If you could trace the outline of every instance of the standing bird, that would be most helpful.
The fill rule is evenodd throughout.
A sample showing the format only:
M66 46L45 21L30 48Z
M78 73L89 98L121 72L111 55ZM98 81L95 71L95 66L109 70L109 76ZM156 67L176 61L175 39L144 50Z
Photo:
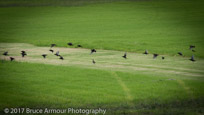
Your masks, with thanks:
M83 47L81 45L77 45L77 47Z
M148 54L148 50L144 50L146 51L142 54L146 54L147 55Z
M166 59L164 58L166 57L162 56L162 60Z
M47 54L44 54L42 55L44 59L46 58Z
M8 52L4 52L3 55L6 56L8 55Z
M189 48L191 50L196 47L194 45L190 45Z
M91 53L89 54L91 54L97 51L95 49L91 49Z
M70 45L68 46L73 46L73 44L71 42L66 44Z
M197 60L194 59L194 55L192 55L192 56L189 60L193 62Z
M59 59L64 60L64 59L61 55Z
M94 59L92 59L92 63L95 64L96 63Z
M12 61L16 59L12 57L11 58L10 56L10 61Z
M153 57L154 59L157 58L158 54L153 54Z
M49 51L53 53L55 51L51 49Z
M59 53L59 51L58 51L53 55L60 56Z
M23 57L26 55L27 55L25 51L21 51L22 58Z
M125 51L125 53L122 57L126 59L127 59L127 53Z
M178 52L177 54L180 54L178 55L183 56L182 52Z
M51 48L57 45L55 44L51 44Z

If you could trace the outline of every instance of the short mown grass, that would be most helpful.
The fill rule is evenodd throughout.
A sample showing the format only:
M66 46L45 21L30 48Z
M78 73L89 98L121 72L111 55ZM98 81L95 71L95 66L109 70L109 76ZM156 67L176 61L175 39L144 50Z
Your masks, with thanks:
M204 36L203 32L204 30L204 2L200 0L101 0L17 0L0 0L0 54L9 50L9 57L1 56L0 65L0 114L4 114L3 108L25 107L34 108L66 108L70 107L77 108L102 108L107 109L107 114L149 114L162 115L167 114L171 115L182 114L204 114L204 97L203 80ZM67 50L59 47L68 47L67 42L72 42L75 47L79 44L86 48L93 48L97 49L97 53L90 56L90 50L86 49L72 50ZM56 43L55 51L60 50L60 52L65 58L65 60L59 60L48 51L49 47L51 43ZM20 50L26 50L28 54L25 59L20 57ZM151 53L160 53L158 59L153 60ZM189 45L196 45L195 52L189 51ZM195 55L196 62L189 62L190 55ZM5 61L11 56L16 58L15 62ZM45 59L41 58L42 53L47 53L49 58ZM128 59L121 59L125 51L128 55ZM143 55L144 50L148 49L150 55ZM98 62L94 65L90 62L93 58ZM182 52L184 56L178 56L176 52ZM165 56L165 60L161 60L161 56Z
M191 108L190 112L197 113L202 112L203 100L203 79L199 79L190 80L182 78L181 80L185 83L185 87L178 83L177 79L173 80L168 80L172 77L155 76L150 74L148 75L140 74L139 72L135 73L115 72L118 78L122 80L129 90L130 95L134 98L128 101L126 92L113 74L114 71L110 71L72 67L59 66L39 64L33 64L29 63L1 61L0 84L1 95L0 102L1 102L0 106L1 110L6 107L14 107L47 108L65 108L69 107L82 108L95 108L99 107L106 108L109 114L112 113L144 113L149 111L151 113L165 113L164 109L170 113L174 113L185 112L186 108ZM193 95L188 94L185 88L186 86L193 92Z
M198 57L204 57L203 48L203 33L204 28L203 23L204 18L203 13L204 9L202 0L190 1L177 0L173 1L166 0L164 1L157 0L153 1L124 1L100 4L90 4L74 7L61 7L57 6L39 7L41 6L33 7L0 7L0 42L20 42L29 43L40 46L48 46L52 43L56 43L58 47L67 47L67 43L71 41L75 45L80 44L85 48L91 48L113 50L118 50L136 52L144 52L145 49L148 49L150 53L168 54L173 55L180 51L186 56L190 56L193 54ZM189 50L189 45L196 45L196 52L194 53Z

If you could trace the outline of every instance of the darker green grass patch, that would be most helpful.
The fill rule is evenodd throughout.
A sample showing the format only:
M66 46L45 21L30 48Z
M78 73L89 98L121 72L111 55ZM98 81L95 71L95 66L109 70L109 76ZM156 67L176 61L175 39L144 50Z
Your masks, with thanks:
M101 4L90 4L85 6L73 7L54 7L51 5L48 7L8 7L0 8L0 42L19 42L30 43L39 46L48 46L52 43L56 43L58 47L68 47L67 42L73 42L74 47L78 44L82 45L85 48L90 48L125 51L136 52L141 53L148 49L150 53L157 53L162 54L175 55L179 52L183 52L184 56L190 56L193 54L197 57L204 57L203 48L203 22L204 18L203 13L204 9L202 0L190 1L177 0L173 1L166 0L164 1L157 0L153 1L144 1L140 2L134 1L124 1ZM189 45L196 45L195 52L189 51Z

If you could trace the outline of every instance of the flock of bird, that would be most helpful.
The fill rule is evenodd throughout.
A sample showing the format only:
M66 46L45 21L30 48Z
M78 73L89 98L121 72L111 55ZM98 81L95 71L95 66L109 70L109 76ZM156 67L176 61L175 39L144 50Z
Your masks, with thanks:
M57 52L53 55L57 55L55 56L59 57L60 60L64 60L63 55L62 57L59 53L59 51L55 51ZM56 46L56 44L51 44L51 46L49 50L50 52L54 53L54 50L52 48ZM190 45L190 48L189 49L193 52L195 52L195 47L194 45ZM25 57L27 55L26 51L21 51L21 53L19 53L23 56L21 57ZM193 54L189 60L193 62L197 60L194 59L194 55ZM159 55L160 54L153 54L153 59L156 59ZM91 49L91 53L90 54L96 53L96 49ZM122 57L125 59L127 59L127 54L125 51L125 53ZM4 56L8 56L8 51L7 51L3 53ZM42 54L41 56L45 59L47 55L48 54ZM146 51L145 49L145 52L143 54L147 55L149 54L147 49ZM10 57L10 61L14 61L15 59L14 57ZM183 56L182 52L178 52L177 54L181 56ZM67 43L68 46L72 46L74 45L70 42L71 43ZM94 59L92 59L92 63L94 64L96 63ZM162 60L166 59L164 58L166 57L162 56ZM77 45L77 47L82 47L81 45Z

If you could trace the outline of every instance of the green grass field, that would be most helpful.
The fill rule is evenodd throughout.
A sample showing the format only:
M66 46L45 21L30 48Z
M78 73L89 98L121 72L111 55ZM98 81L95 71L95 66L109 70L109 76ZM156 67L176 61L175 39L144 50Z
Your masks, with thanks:
M204 113L204 47L204 36L203 32L204 28L204 2L201 0L171 0L118 0L89 0L85 1L81 0L50 0L33 0L29 1L25 0L14 1L0 0L0 7L0 88L0 114L4 114L4 108L24 107L35 108L103 108L107 110L107 114L165 114L187 114L192 115ZM60 54L64 56L65 60L60 60L49 51L50 43L56 43L58 47L52 48L56 51L60 51ZM21 50L27 51L28 55L24 59L20 55ZM196 45L195 52L189 51L189 45ZM98 51L94 54L90 55L90 48L94 48ZM189 59L194 53L196 62L191 62ZM158 53L159 57L156 59L151 58L153 53ZM9 62L9 56L16 57L14 62ZM41 57L43 53L49 54L46 60ZM120 57L127 51L127 60ZM10 52L8 57L1 54L6 51ZM141 54L148 48L149 55ZM75 48L77 44L81 44L84 48ZM67 42L72 42L74 46L67 46ZM184 56L177 55L177 52L183 52ZM92 64L92 59L96 60L96 64ZM161 56L165 56L165 60L161 60Z

